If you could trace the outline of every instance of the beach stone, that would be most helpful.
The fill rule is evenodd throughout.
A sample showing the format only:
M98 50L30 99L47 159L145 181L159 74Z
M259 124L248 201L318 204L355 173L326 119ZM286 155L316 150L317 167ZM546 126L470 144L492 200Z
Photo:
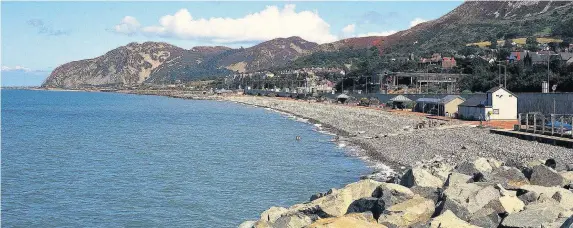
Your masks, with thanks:
M263 221L271 223L273 223L284 214L290 211L286 208L280 207L274 207L274 206L261 213L260 220Z
M419 168L413 168L407 171L403 176L400 184L406 187L410 188L415 186L428 187L441 188L443 184L443 182L438 178L434 176L424 169L417 167Z
M456 166L455 170L456 172L468 175L473 176L480 174L484 175L489 173L492 172L493 168L492 167L489 163L487 159L483 158L479 158L473 161L467 161L463 162L457 166Z
M540 165L533 167L531 175L530 181L532 185L536 185L548 187L558 186L561 187L566 185L566 181L563 176L562 176L557 172L551 168L544 165Z
M529 194L530 192L538 196L536 201L538 201L544 198L553 198L557 192L559 193L557 198L560 200L556 200L562 207L566 209L573 210L573 192L567 190L563 188L557 187L548 187L533 185L525 185L520 187L520 191L525 192L525 194ZM524 202L523 198L521 198Z
M292 214L284 216L283 216L277 219L272 225L273 228L300 228L305 227L311 224L315 221L319 219L319 217L315 215L307 215L303 213L299 212L297 213Z
M245 221L239 225L238 228L251 228L255 227L255 225L257 221Z
M529 184L529 180L525 176L519 169L512 167L503 166L489 173L483 177L482 181L491 183L495 183L502 184L503 188L510 189L518 189L520 186Z
M453 186L455 185L469 183L473 181L473 176L468 175L460 173L455 172L451 172L453 173L450 173L444 185L445 186Z
M545 200L532 203L526 206L524 211L519 212L508 215L502 222L502 226L506 227L527 228L542 227L542 224L548 224L553 222L557 219L559 215L563 210L556 201L552 200Z
M311 201L315 200L324 196L324 193L318 193L311 195L311 196L309 200Z
M573 163L570 163L565 165L566 169L566 171L573 171Z
M426 199L419 196L415 196L414 198L387 208L379 218L378 223L385 225L389 227L407 227L419 223L423 223L429 220L434 212L434 204L432 200Z
M320 219L306 227L311 228L347 228L351 227L356 228L388 228L381 224L377 224L377 220L376 222L370 213L370 217L363 215L366 213L354 213L352 214L348 214L341 217L329 218Z
M452 211L448 210L447 210L439 216L432 219L430 223L430 227L435 228L479 228L478 226L472 225L463 220L459 219Z
M531 178L532 171L534 167L541 165L545 165L545 161L544 160L536 159L537 160L533 160L526 163L522 166L521 167L523 173L528 179Z
M468 183L451 186L444 191L444 196L445 198L443 210L451 210L458 217L464 220L468 220L471 216L473 214L481 209L492 201L500 199L500 195L499 191L489 184L485 186L474 183Z

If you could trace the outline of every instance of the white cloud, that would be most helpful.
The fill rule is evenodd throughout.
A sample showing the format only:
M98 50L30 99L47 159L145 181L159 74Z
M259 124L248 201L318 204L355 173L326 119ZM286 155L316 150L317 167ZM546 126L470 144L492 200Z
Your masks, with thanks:
M6 66L1 66L1 71L5 72L10 71L24 71L28 72L33 71L29 68L28 68L21 66L16 66L12 67Z
M156 36L170 37L182 39L204 39L219 43L247 42L256 41L264 41L280 37L298 36L304 39L318 43L322 43L335 41L338 38L330 33L330 25L319 16L317 12L307 11L296 12L294 4L288 4L281 9L276 6L267 6L264 10L238 18L231 18L215 17L206 19L204 18L194 18L187 9L181 9L172 15L166 15L160 18L159 25L153 26L145 26L141 27L135 18L131 17L129 19L125 18L115 27L115 31L121 31L125 34L133 34L135 30L145 35Z
M393 34L397 32L398 31L392 30L388 31L376 32L371 32L360 34L356 37L360 37L375 36L388 36Z
M350 24L346 26L342 29L342 32L347 35L353 34L355 31L356 25L354 24Z
M124 34L129 35L131 35L137 33L141 25L140 24L137 19L131 16L125 16L118 25L114 26L114 27L113 31Z
M427 20L420 18L416 18L410 22L410 27L413 27L421 23L423 23L427 21Z

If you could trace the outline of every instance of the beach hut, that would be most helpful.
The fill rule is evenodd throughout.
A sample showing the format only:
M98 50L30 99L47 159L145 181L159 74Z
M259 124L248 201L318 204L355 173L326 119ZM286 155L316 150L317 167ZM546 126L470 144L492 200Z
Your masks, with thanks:
M501 87L495 87L483 94L475 95L459 105L458 110L460 116L465 119L484 120L513 120L517 119L517 96L505 88Z
M392 107L395 109L404 109L406 106L406 104L412 102L412 100L402 95L399 95L389 100L392 102Z
M436 98L419 98L415 101L416 103L413 110L416 112L420 112L434 114L438 115L439 113L439 109L440 99Z
M345 94L341 94L336 97L338 102L343 103L343 104L351 97Z
M456 117L458 113L458 106L466 100L462 97L458 95L448 95L443 98L442 98L440 102L442 109L442 110L443 115L450 117Z

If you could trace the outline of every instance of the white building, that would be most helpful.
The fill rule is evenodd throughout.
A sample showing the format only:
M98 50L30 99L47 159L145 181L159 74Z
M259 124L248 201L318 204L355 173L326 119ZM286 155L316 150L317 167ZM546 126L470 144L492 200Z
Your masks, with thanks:
M517 119L517 96L508 90L502 87L494 87L485 94L481 94L475 95L458 106L458 112L461 119L480 120L513 120Z

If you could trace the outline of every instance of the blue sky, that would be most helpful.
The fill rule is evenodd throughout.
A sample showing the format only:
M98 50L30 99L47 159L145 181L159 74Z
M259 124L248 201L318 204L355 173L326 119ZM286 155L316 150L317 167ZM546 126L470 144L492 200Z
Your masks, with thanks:
M32 72L36 75L40 72L48 72L56 67L70 61L96 57L110 50L131 42L164 41L186 49L201 45L220 45L233 47L250 46L268 39L297 35L309 40L320 43L328 42L343 38L370 35L384 35L409 28L413 22L435 19L457 7L462 2L254 2L6 2L1 3L1 55L3 76L12 71Z

